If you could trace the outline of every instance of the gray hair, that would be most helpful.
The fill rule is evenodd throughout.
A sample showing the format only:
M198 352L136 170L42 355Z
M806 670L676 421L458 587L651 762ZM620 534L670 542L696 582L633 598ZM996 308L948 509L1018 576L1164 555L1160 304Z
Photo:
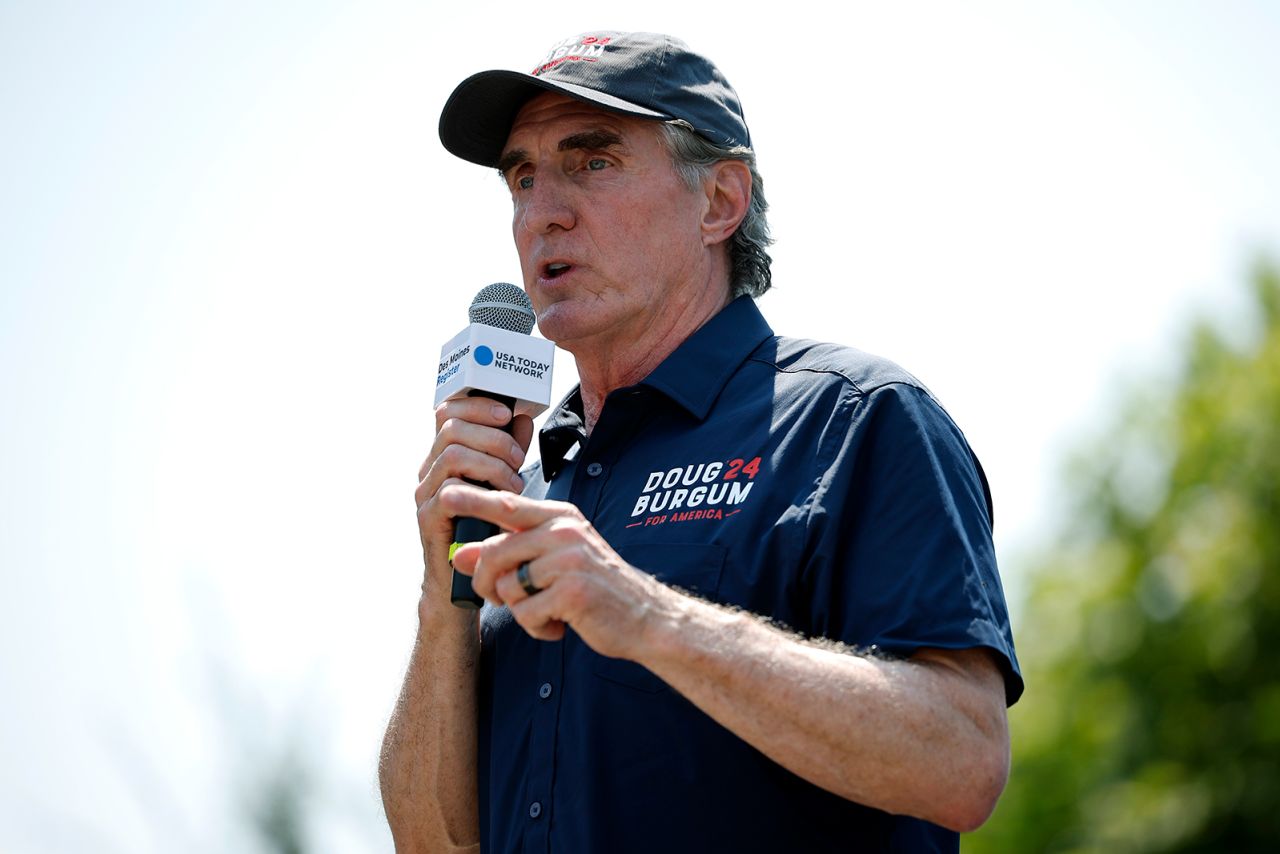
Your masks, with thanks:
M749 210L728 242L731 267L731 293L734 298L743 295L759 297L771 287L771 259L765 248L773 243L766 217L767 206L762 180L757 170L755 152L746 146L723 147L718 146L699 135L685 122L677 120L662 123L663 138L678 173L691 190L696 190L710 173L712 165L723 160L739 160L748 166L752 183Z

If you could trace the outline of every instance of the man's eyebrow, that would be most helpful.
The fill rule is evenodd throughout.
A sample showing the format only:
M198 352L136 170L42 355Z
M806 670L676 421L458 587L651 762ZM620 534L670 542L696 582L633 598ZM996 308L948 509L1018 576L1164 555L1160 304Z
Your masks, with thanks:
M500 175L505 179L506 175L508 171L529 158L528 152L522 149L515 149L508 152L501 157L496 168Z
M601 150L616 146L623 146L623 138L618 134L609 130L598 129L570 135L559 142L558 151L581 150Z
M561 140L557 146L557 151L586 150L601 150L625 145L622 136L612 131L599 129L572 134ZM530 158L528 152L523 149L514 149L501 157L497 165L497 172L505 178L508 171Z

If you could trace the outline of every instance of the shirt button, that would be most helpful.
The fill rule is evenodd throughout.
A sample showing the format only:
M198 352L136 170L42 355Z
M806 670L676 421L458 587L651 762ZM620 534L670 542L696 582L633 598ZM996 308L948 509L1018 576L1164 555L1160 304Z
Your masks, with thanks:
M603 472L603 466L597 462L593 462L588 465L587 470L587 474L592 477L597 477Z
M539 817L542 811L542 807L540 802L532 802L529 807L528 813L530 817L535 819Z
M545 699L549 698L552 692L552 685L548 682L541 685L538 692L540 698Z

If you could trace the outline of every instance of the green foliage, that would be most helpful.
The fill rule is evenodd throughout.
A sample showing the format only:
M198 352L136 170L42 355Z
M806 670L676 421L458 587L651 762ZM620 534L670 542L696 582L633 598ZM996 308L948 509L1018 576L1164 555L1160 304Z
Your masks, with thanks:
M252 790L252 798L246 805L250 826L255 830L265 849L272 854L304 854L310 847L307 843L307 825L308 799L313 782L312 777L298 750L291 747L286 752L266 763L262 770L262 778Z
M1182 377L1171 392L1138 392L1112 433L1076 465L1075 493L1080 497L1070 528L1054 550L1034 562L1017 640L1028 687L1024 699L1010 711L1015 762L1008 789L990 823L963 841L966 852L1280 851L1280 490L1280 272L1261 264L1253 276L1259 333L1247 346L1234 345L1205 322L1194 328Z

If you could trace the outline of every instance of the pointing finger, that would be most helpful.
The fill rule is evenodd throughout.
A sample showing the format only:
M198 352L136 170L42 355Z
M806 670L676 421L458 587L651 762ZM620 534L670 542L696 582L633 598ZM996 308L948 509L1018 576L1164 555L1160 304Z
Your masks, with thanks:
M442 488L437 497L449 516L478 518L495 524L508 531L520 531L530 529L558 516L581 516L576 506L561 502L535 500L513 493L485 490L463 484L450 484Z

